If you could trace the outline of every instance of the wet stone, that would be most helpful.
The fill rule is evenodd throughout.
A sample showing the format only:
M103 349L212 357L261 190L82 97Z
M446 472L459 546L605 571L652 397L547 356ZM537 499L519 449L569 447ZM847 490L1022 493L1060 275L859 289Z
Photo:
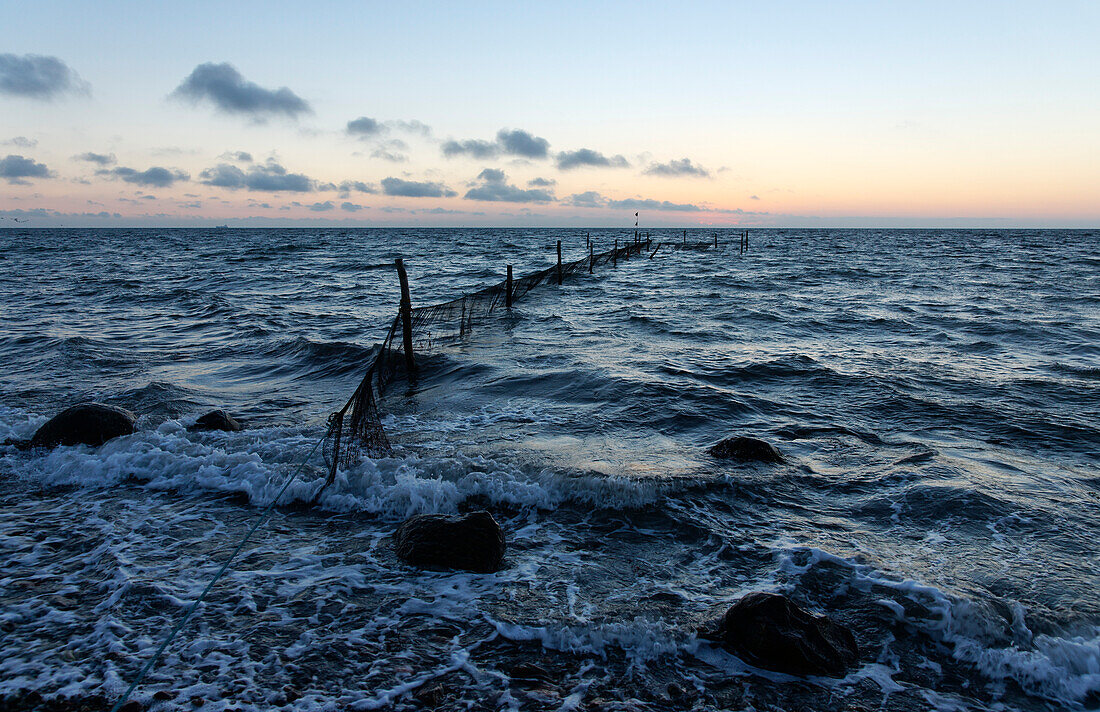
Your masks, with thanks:
M68 408L48 421L37 430L28 445L33 448L41 447L52 448L61 445L68 446L82 444L92 446L98 446L116 437L132 434L135 429L135 415L127 410L109 405L97 403L85 403Z
M811 675L841 677L858 661L858 648L852 633L825 616L814 615L801 608L782 595L758 592L745 595L726 612L719 625L716 637L726 649L757 667L794 675Z
M395 549L399 558L415 566L434 569L454 569L485 573L495 572L501 568L505 550L505 541L503 533L499 525L488 511L480 511L462 515L423 514L414 516L404 522L395 533Z
M730 459L745 462L784 463L785 459L775 447L764 441L754 438L740 436L722 440L706 451L713 456L720 459Z
M216 409L198 418L194 424L187 429L191 431L216 431L235 432L243 430L243 425L222 409Z

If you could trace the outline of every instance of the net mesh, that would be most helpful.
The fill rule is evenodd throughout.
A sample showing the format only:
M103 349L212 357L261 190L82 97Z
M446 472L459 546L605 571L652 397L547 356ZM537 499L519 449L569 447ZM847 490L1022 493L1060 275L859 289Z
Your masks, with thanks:
M401 311L392 320L386 336L371 359L364 377L344 407L331 415L323 446L325 460L330 469L328 483L333 480L337 467L350 467L363 456L382 457L391 454L391 446L381 423L378 401L390 383L408 377L405 354ZM413 353L427 353L439 346L462 339L478 324L482 323L495 312L508 307L508 279L443 303L411 308L410 319ZM570 277L593 272L597 266L617 263L652 247L652 243L644 238L620 247L565 263L512 279L511 298L513 303L541 285L559 283ZM698 250L710 248L717 242L689 243L685 242L658 243L657 247Z

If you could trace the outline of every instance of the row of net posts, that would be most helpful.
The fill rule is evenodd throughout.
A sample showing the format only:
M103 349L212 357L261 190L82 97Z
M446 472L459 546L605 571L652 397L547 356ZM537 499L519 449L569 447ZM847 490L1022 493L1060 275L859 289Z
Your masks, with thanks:
M612 250L597 254L590 233L586 233L587 257L567 263L562 262L562 241L556 243L556 262L554 266L517 277L513 277L513 265L507 265L506 280L463 295L451 301L414 308L411 301L409 282L403 259L395 260L401 290L399 312L391 323L388 334L371 361L361 382L344 407L332 414L323 452L330 468L326 486L334 480L339 463L350 465L364 449L373 458L391 453L388 440L382 427L374 389L381 395L385 385L399 376L402 369L410 380L419 374L414 349L431 350L434 345L465 336L472 327L475 315L484 316L502 306L511 311L515 300L541 284L554 283L562 285L566 274L592 273L597 263L617 265L619 260L654 247L650 234L635 230L632 240L621 246L617 237ZM699 250L718 247L718 235L714 232L713 241L689 243L686 229L680 241L659 242L649 255L651 259L662 246ZM742 254L747 250L748 233L742 231L740 247Z

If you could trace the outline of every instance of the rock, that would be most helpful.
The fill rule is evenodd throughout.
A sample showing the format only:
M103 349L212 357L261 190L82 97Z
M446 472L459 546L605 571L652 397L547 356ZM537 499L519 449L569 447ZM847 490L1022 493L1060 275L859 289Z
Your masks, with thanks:
M725 648L757 667L795 675L812 675L842 677L858 660L858 648L852 633L825 616L816 616L799 607L782 595L755 591L743 597L726 612L719 626L717 637Z
M230 432L235 432L243 430L243 425L231 416L224 409L216 409L200 417L188 430L193 431L211 431L216 430Z
M460 516L433 514L415 515L400 525L395 534L395 547L398 557L413 565L429 568L458 569L482 573L491 573L500 569L505 551L505 541L502 530L489 512L479 511Z
M96 403L84 403L67 409L50 420L37 430L29 443L30 447L55 447L59 445L69 445L84 444L91 446L98 446L113 438L134 433L135 415L127 410L108 405Z
M782 463L786 460L775 447L761 440L747 437L736 437L723 440L708 449L708 453L717 458L770 463Z
M412 694L413 698L422 705L431 709L435 709L446 700L446 691L442 684L429 685L431 686L426 685L419 688Z

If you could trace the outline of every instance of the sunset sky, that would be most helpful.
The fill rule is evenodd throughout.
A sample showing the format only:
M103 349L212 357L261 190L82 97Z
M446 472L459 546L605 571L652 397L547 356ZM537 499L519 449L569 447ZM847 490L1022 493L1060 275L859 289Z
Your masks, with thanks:
M632 225L635 210L646 225L1098 227L1100 212L1100 2L469 3L44 2L0 4L0 226L197 225Z

